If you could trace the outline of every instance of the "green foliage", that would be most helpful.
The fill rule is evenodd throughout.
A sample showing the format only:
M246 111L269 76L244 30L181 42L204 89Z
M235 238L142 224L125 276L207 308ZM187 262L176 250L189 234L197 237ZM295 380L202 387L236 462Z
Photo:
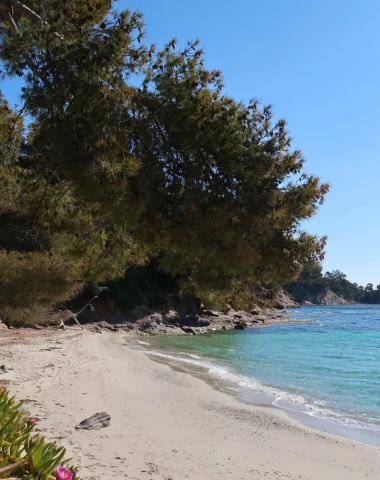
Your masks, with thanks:
M154 262L163 272L177 281L180 295L200 296L211 303L248 305L257 284L288 281L295 277L304 263L322 259L325 239L310 235L300 229L302 222L312 216L329 188L303 171L304 160L300 152L292 149L285 120L274 121L271 106L261 106L255 98L246 105L224 95L221 72L205 69L203 52L196 41L180 51L172 40L161 52L143 44L143 21L140 13L112 11L112 1L69 0L61 9L57 0L27 0L32 15L16 8L13 19L4 20L0 34L0 56L6 76L19 76L24 82L22 98L24 103L21 113L11 112L4 99L0 101L0 169L0 245L2 262L0 268L0 316L12 322L12 316L23 318L23 312L65 300L87 284L122 277L125 271ZM22 118L24 114L33 120L26 132L23 128Z
M56 478L55 472L58 466L68 465L69 460L63 460L66 453L64 447L59 447L53 443L46 442L42 436L33 434L34 424L35 420L26 418L25 413L22 409L22 403L16 403L15 398L10 396L8 391L4 388L0 388L0 478L7 478L22 475L22 478L30 480L47 480ZM75 479L80 480L76 475L76 468L68 466L73 474Z
M357 303L364 303L375 304L380 303L380 284L375 291L373 285L369 283L365 288L349 281L343 272L336 270L322 274L322 266L318 263L309 263L304 265L302 270L296 280L284 286L288 292L292 294L296 301L301 303L308 293L317 294L323 290L328 288L338 295L349 301Z

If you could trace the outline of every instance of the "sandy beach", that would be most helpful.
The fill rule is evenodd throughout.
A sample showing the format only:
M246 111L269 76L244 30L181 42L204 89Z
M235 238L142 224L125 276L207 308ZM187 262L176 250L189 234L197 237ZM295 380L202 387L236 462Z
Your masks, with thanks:
M200 479L228 479L357 480L378 478L380 469L380 449L375 447L307 429L276 409L246 405L226 394L214 389L205 382L188 374L174 370L170 366L155 362L142 352L127 347L124 335L91 333L74 329L49 335L31 335L26 343L10 342L5 335L0 340L0 361L11 370L0 379L9 381L9 387L18 397L26 400L26 405L30 412L42 419L39 428L48 438L66 446L69 454L80 467L80 474L86 479L109 479L120 478L165 480ZM103 410L111 415L110 427L95 431L75 430L75 426L85 418Z

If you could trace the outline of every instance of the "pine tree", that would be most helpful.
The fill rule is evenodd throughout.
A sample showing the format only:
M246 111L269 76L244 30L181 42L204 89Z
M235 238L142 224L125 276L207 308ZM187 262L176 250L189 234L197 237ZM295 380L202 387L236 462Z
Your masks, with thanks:
M285 120L273 121L272 109L253 100L246 105L224 95L222 74L205 69L203 53L196 41L179 52L174 40L159 52L143 43L143 21L140 13L112 11L112 2L101 0L69 0L63 5L55 0L29 0L24 3L1 0L2 26L0 34L0 55L6 76L19 76L24 82L21 115L1 109L0 140L5 153L1 165L15 181L0 186L0 197L12 198L12 206L0 207L0 245L3 249L0 302L7 311L60 301L70 296L87 282L98 282L119 276L131 265L144 265L154 259L161 269L179 279L182 290L210 298L245 297L255 284L292 279L305 262L322 258L325 240L300 231L301 222L313 215L329 187L303 171L304 159L299 151L293 151ZM22 114L33 120L24 135L22 128ZM15 293L23 277L22 299Z

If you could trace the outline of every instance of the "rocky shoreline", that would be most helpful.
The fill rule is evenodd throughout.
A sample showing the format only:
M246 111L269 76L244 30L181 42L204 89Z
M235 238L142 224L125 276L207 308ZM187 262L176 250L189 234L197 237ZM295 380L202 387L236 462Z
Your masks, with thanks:
M262 309L257 307L249 312L230 310L226 313L212 310L203 310L197 314L180 315L180 313L174 310L166 312L154 312L145 307L139 307L131 312L126 317L92 323L85 325L87 329L99 332L105 331L122 332L138 335L157 335L161 334L176 335L196 335L220 331L241 330L253 327L262 327L277 323L304 322L302 323L315 322L311 319L307 320L299 320L291 318L287 311L281 311L274 309Z

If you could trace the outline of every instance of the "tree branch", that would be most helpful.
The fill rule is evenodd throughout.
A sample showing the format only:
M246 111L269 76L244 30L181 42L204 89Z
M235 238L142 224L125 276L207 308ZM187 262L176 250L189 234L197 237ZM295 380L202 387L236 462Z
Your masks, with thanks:
M49 26L47 22L39 15L27 6L21 2L17 0L0 0L0 13L8 13L12 17L15 15L28 18L34 22L41 22L44 26ZM61 36L57 32L52 33L59 38Z
M36 77L41 79L44 84L46 88L51 88L52 86L50 82L46 76L36 67L31 59L28 55L25 55L25 60L28 66ZM8 13L7 17L14 30L15 30L17 34L19 34L19 30L17 24L14 19L11 12L8 12ZM2 5L0 0L0 14Z
M82 325L80 323L77 318L87 307L91 307L91 311L94 311L94 306L93 308L92 302L98 298L97 294L80 310L76 313L74 313L70 310L69 309L65 310L70 314L69 318L71 318L83 329ZM64 322L61 318L60 321L59 328L63 328L64 331L65 329L65 324Z

